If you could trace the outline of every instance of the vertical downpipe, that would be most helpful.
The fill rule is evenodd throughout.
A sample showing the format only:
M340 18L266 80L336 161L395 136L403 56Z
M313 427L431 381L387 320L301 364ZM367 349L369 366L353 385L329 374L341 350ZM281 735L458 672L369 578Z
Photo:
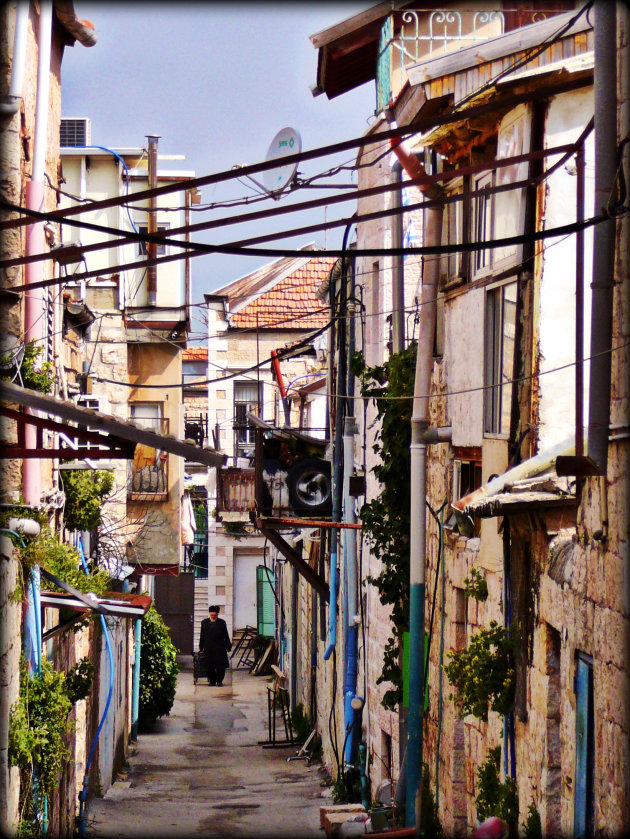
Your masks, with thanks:
M607 468L611 386L611 356L616 224L611 219L595 226L593 236L593 258L591 324L588 448L588 456L596 465L600 474L606 476ZM615 198L617 143L617 82L616 3L599 2L595 4L594 49L595 72L594 87L595 179L595 214L605 211Z
M38 47L38 68L32 174L26 190L26 202L28 209L45 212L45 194L44 181L47 147L52 31L52 0L42 0L40 7ZM30 289L25 295L25 341L35 341L39 347L44 334L43 305L43 289ZM27 505L39 506L41 502L41 485L40 462L33 457L24 460L23 471L24 500ZM26 256L45 252L46 246L43 220L26 227ZM25 284L36 283L44 278L44 262L35 262L26 265ZM37 435L35 427L25 425L25 444L28 449L37 447Z
M135 623L135 636L134 665L132 689L132 714L131 739L136 742L138 735L139 703L141 664L142 619L138 619Z
M405 819L407 826L415 826L415 832L419 836L421 819L421 789L423 754L424 658L424 610L426 570L426 466L427 444L423 436L429 425L429 397L431 380L439 272L439 259L423 259L422 284L422 295L411 426L410 466L410 610L409 699ZM428 246L441 244L443 213L442 206L438 205L427 209L424 240ZM397 141L390 141L404 168L413 179L427 175L419 160ZM430 199L440 198L444 194L440 188L420 184L419 189Z
M148 189L155 189L157 182L158 135L146 135L148 140ZM147 305L153 307L157 305L157 265L152 264L147 267ZM149 208L147 225L149 234L154 236L157 232L157 220L156 216L157 206L157 199L153 195L149 200ZM157 251L157 243L149 241L147 247L147 252L149 260L155 259Z

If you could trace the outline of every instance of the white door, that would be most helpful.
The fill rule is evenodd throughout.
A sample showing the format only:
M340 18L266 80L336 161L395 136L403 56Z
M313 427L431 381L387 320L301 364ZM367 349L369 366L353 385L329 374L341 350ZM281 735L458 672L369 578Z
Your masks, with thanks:
M247 554L234 551L234 609L233 624L234 630L248 626L257 627L256 584L256 567L260 560L260 555Z

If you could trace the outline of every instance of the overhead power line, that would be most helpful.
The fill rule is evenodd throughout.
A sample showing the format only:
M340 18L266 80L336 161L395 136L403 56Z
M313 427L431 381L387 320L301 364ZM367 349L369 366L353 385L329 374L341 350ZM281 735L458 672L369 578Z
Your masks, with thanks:
M168 239L161 234L151 235L83 221L67 220L62 222L71 226L88 229L118 237L82 246L82 254L124 245L130 242L153 242L185 249L189 249L189 240L173 238L182 234L188 235L207 230L271 218L281 215L323 207L350 200L358 200L410 187L441 183L491 169L499 169L535 159L561 154L561 159L535 179L540 182L573 154L593 127L592 120L576 142L547 149L542 149L506 158L495 160L399 182L387 184L326 198L204 222L200 222L170 229ZM271 234L267 238L253 241L267 241L346 225L350 219L344 218L302 228ZM6 268L50 259L52 255L48 252L0 260L0 267ZM437 202L425 201L408 207L399 207L378 211L382 215L391 215L436 206ZM505 184L484 190L484 194L510 190L531 184L531 179L519 182ZM0 204L4 209L31 214L30 209L16 206ZM372 214L357 217L359 221L380 217ZM234 247L243 245L244 241L226 243ZM61 259L64 252L61 248L55 255ZM458 200L458 195L445 200ZM178 255L172 254L170 260Z
M410 124L367 135L281 158L283 166L374 144L383 144L391 138L423 133L436 126L448 124L494 112L505 107L514 107L519 104L531 101L533 93L527 92L510 94L499 99L479 105L455 109L446 114L441 114L420 118ZM134 202L145 201L151 198L175 192L194 189L264 171L278 167L278 158L227 170L205 176L177 181L158 187L123 196L119 196L83 205L56 210L50 215L50 220L59 220L81 213ZM544 85L536 89L536 96L542 98L553 95L560 89L566 91L583 87L588 83L582 78ZM0 230L23 226L31 223L28 218L17 218L0 222Z

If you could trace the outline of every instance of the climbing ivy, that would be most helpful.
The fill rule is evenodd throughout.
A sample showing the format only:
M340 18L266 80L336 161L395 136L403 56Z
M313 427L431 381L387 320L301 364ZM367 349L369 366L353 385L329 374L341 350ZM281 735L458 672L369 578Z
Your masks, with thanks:
M17 703L12 707L9 722L9 763L20 768L20 834L35 836L39 834L37 796L47 796L51 796L64 763L70 759L70 751L66 743L66 736L72 731L73 722L69 715L72 707L72 700L69 694L69 685L65 674L56 672L47 660L41 660L41 673L29 675L26 660L22 657L20 665L20 691ZM34 776L37 784L37 795L34 790Z
M103 502L112 491L114 480L112 472L104 470L73 470L62 470L62 477L65 499L64 517L66 526L69 530L92 531L97 529L101 523L101 511Z
M393 710L402 702L403 691L400 652L403 633L408 629L409 615L409 553L410 507L409 454L411 438L412 399L405 398L413 395L415 369L416 345L412 343L407 349L391 356L385 364L368 368L361 354L357 353L352 361L352 373L362 379L361 395L374 399L377 410L378 429L373 449L379 460L372 470L381 487L378 496L364 504L360 512L364 532L375 556L382 562L380 575L367 578L378 590L381 603L392 607L391 616L393 631L386 644L383 655L383 668L376 684L390 683L394 686L385 692L382 701L384 707Z

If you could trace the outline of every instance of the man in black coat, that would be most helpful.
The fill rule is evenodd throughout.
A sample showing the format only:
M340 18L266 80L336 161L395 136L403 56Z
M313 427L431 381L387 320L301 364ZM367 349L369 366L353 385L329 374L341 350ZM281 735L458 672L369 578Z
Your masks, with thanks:
M209 684L213 686L222 686L225 670L229 667L228 653L231 649L231 643L225 621L217 616L221 607L212 604L209 608L209 618L205 618L201 624L199 647L207 662L208 669L207 671Z

